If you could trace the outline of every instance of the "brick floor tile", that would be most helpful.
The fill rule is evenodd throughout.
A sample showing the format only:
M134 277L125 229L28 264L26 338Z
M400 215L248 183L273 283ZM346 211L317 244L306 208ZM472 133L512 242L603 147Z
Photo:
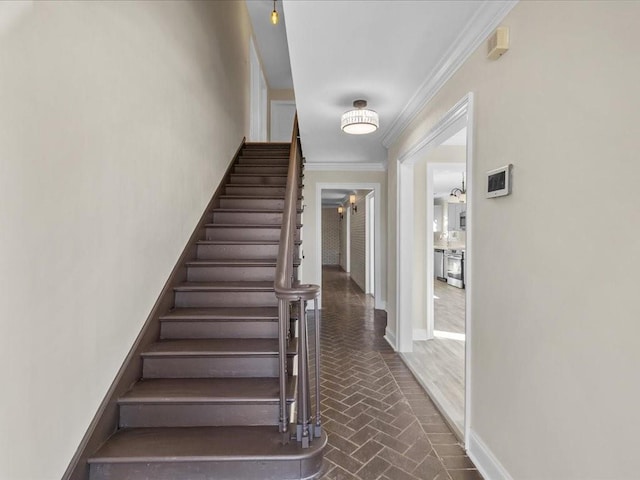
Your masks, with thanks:
M459 444L453 445L448 445L433 445L433 448L440 457L447 456L462 456L466 455L464 450Z
M420 463L412 473L414 475L424 480L433 480L439 475L447 472L441 462L434 456L428 456Z
M377 479L392 465L380 457L374 457L358 471L357 474L360 478L369 480L370 479Z
M347 275L336 269L324 268L323 273L323 303L321 331L321 398L324 427L329 436L320 480L480 480L481 478L449 429L435 406L399 356L390 347L384 338L386 319L384 312L374 310L370 297L365 296Z
M370 440L351 454L351 455L363 464L368 462L382 450L386 447L374 440Z
M453 480L484 480L480 473L476 470L449 470L448 472L452 479Z

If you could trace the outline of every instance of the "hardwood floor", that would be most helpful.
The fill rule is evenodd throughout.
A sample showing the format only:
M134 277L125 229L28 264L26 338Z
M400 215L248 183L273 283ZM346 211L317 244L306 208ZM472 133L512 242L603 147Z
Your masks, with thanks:
M401 354L408 366L439 407L459 438L463 439L465 400L464 392L465 384L464 372L465 362L465 310L466 290L453 287L436 280L434 287L435 338L427 341L414 341L413 352Z

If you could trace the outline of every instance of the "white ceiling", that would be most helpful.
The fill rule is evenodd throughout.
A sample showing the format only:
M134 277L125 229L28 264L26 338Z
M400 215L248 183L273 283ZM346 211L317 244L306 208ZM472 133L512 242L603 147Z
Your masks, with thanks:
M332 189L322 189L321 195L322 203L322 207L337 206L344 203L348 200L348 196L354 193L354 190Z
M447 197L453 188L461 188L462 182L462 176L466 168L466 164L463 163L459 164L452 164L439 168L434 171L433 184L434 197Z
M285 15L280 1L276 1L276 9L279 14L279 23L274 26L269 19L273 8L273 0L246 0L246 3L256 39L256 47L259 53L267 83L271 89L292 89L293 85L287 41L285 22Z
M456 63L480 45L514 4L513 0L325 0L319 1L279 0L275 3L282 21L275 27L268 20L273 6L272 0L246 0L268 84L272 88L294 88L304 154L309 168L350 164L373 164L377 167L385 167L387 158L386 145L428 98L428 93L448 74L453 73ZM343 133L340 129L340 115L350 108L354 99L365 99L380 116L380 129L373 134L356 136Z

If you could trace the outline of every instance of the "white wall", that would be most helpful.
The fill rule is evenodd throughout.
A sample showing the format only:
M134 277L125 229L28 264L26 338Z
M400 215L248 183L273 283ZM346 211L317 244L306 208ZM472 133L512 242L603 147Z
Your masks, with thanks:
M479 439L505 470L494 470L493 478L534 479L625 479L637 477L637 430L640 425L638 366L640 362L640 304L636 301L640 260L636 247L640 230L636 219L640 210L637 114L640 109L638 57L640 2L520 2L502 23L511 29L511 49L498 61L486 60L486 45L482 45L425 108L389 152L389 217L396 217L396 158L437 123L441 116L470 90L475 93L476 128L475 149L473 238L474 242L471 413L472 454L486 466L492 462L478 447ZM492 200L484 198L484 171L513 162L513 195ZM389 222L389 303L395 303L395 224ZM617 195L616 209L601 199L611 194ZM625 225L625 233L608 230L605 225ZM561 201L567 208L556 208Z
M302 247L305 255L304 266L301 278L301 282L321 285L322 272L318 267L321 253L318 242L316 211L320 198L316 198L316 184L330 184L334 185L363 183L368 184L378 182L381 186L380 212L381 218L381 225L386 225L387 220L386 213L387 200L386 195L386 172L372 171L332 171L312 170L306 169L304 183L304 202L305 206L303 220L303 242ZM385 283L386 277L386 232L382 229L379 252L382 257L381 276L382 285L380 299L375 298L381 302L385 302L384 293L388 290ZM344 222L348 216L345 212L345 218Z
M23 13L7 23L5 13L16 5L0 1L0 145L0 294L1 318L0 353L4 386L0 400L0 478L9 480L60 479L192 231L248 127L248 40L252 32L244 2L38 2L19 6Z

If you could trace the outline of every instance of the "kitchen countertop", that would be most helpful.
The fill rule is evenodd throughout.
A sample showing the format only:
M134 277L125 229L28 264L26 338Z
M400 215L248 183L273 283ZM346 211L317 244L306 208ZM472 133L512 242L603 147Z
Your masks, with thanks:
M462 246L458 245L447 245L449 246L443 245L434 245L434 250L465 250L465 246L463 244Z

